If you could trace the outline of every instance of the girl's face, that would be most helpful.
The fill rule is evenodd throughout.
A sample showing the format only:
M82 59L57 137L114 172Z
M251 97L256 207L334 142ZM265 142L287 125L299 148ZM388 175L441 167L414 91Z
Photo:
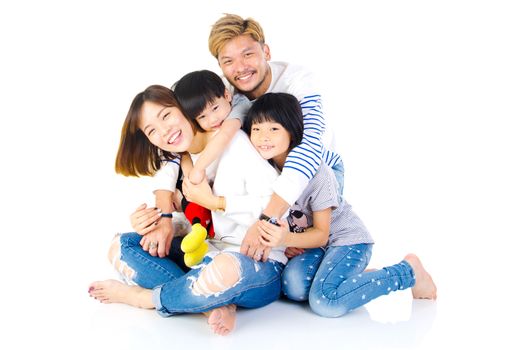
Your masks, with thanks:
M289 132L279 123L266 121L267 122L254 123L251 128L250 138L251 142L257 150L260 155L265 159L268 160L272 159L277 165L282 166L289 151L289 147L291 140Z
M139 120L139 126L152 144L165 151L172 152L182 152L187 151L194 137L194 132L191 125L181 112L177 107L169 107L148 101L146 101L142 107Z

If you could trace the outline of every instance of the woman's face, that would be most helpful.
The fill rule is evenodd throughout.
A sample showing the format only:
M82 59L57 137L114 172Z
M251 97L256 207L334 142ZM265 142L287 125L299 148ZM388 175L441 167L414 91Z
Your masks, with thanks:
M142 107L139 120L139 126L152 144L165 151L177 153L187 151L194 137L194 132L190 123L183 115L181 111L176 107L167 107L147 100Z

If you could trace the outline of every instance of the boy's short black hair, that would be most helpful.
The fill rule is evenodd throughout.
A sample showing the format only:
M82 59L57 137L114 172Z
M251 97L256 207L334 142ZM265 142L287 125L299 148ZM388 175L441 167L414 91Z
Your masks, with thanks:
M303 136L304 127L302 110L298 101L295 96L285 93L266 93L257 99L252 105L244 122L243 127L244 131L251 136L251 128L253 124L265 122L275 122L281 124L290 134L291 140L289 150L300 144Z
M172 86L176 99L180 105L183 113L190 119L194 121L194 125L198 131L205 132L195 120L205 108L217 98L224 97L226 87L220 76L213 72L208 70L192 71L185 75Z

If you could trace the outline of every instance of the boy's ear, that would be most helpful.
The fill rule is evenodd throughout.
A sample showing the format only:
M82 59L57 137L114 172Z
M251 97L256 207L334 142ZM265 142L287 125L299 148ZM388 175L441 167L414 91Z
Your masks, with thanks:
M232 94L229 90L229 89L226 88L224 94L225 99L230 103L231 103L232 99Z

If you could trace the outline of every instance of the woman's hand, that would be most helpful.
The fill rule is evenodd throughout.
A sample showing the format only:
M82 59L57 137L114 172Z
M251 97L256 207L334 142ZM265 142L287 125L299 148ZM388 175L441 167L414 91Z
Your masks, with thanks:
M189 202L193 202L197 204L210 210L216 210L217 208L218 198L213 195L211 188L206 180L197 185L192 184L188 178L184 178L182 189L185 197Z
M160 219L161 211L157 208L147 208L147 204L141 204L130 216L130 220L133 230L142 236L150 232L156 228L157 221Z
M285 240L289 232L289 226L285 220L279 220L278 222L280 226L271 223L261 219L258 223L258 230L260 234L259 241L264 245L270 247L274 247L281 246L285 245Z

